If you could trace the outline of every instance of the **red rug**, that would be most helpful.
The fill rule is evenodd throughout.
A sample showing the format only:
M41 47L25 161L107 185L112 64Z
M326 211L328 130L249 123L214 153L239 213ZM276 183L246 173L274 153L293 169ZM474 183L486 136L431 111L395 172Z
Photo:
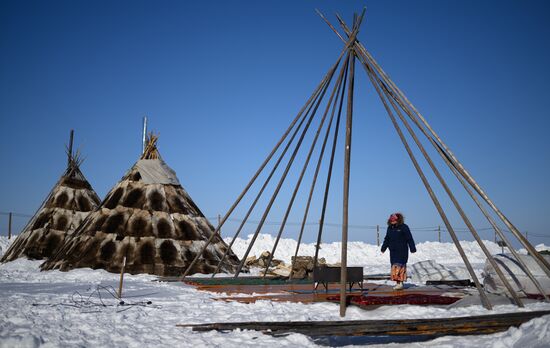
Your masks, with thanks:
M405 295L387 296L378 296L352 295L347 297L347 301L351 304L359 306L382 305L398 305L402 304L421 305L449 305L461 299L457 297L453 297L437 295L415 294L403 294ZM327 297L328 301L340 302L340 296L338 295Z

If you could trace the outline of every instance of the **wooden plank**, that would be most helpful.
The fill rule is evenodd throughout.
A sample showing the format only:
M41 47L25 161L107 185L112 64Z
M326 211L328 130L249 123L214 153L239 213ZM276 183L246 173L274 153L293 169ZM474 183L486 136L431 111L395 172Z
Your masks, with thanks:
M370 274L364 275L364 280L389 280L391 279L391 275L389 273L386 273L382 274Z
M290 282L276 282L256 283L238 283L234 282L224 283L198 283L188 282L199 290L218 293L237 294L277 294L274 296L287 295L293 293L305 294L313 298L305 302L312 302L314 297L321 293L325 293L325 290L315 291L312 283L304 282ZM440 295L451 292L454 294L461 293L464 297L466 293L463 289L446 286L431 286L413 287L407 288L401 291L395 291L388 285L369 283L363 283L363 292L356 288L347 294L362 294L368 296L400 296L413 294L436 295ZM338 289L339 283L328 283L328 294L335 295ZM244 281L246 278L238 278ZM212 281L216 279L207 279Z
M513 326L516 327L532 319L546 315L550 315L550 311L534 311L532 312L522 312L465 317L429 319L374 320L330 321L301 321L279 322L247 322L225 323L195 324L178 324L177 327L190 327L194 331L227 331L236 329L261 331L266 334L277 335L291 333L299 333L311 336L363 336L396 335L402 336L431 335L435 336L454 335L486 334L504 331Z
M473 287L476 285L469 279L463 279L459 280L430 280L426 281L426 285L447 285L452 286L469 287Z

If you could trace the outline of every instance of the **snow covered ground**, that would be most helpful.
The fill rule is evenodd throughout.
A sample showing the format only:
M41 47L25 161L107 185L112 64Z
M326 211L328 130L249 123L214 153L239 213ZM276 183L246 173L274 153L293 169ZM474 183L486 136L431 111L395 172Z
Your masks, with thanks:
M153 275L125 275L124 294L125 305L121 305L111 294L118 285L118 275L99 270L81 269L68 272L51 271L39 272L40 261L19 260L0 265L0 347L29 347L106 346L129 347L159 346L198 347L208 346L225 347L314 347L324 343L296 333L278 338L251 331L216 332L196 333L187 328L178 328L175 324L234 321L323 320L340 320L337 304L323 303L309 304L258 302L252 304L230 303L215 300L220 295L199 291L188 285L156 282ZM394 343L384 346L421 347L469 347L476 346L499 347L550 347L550 315L498 334L479 336L444 337L427 342L398 344ZM399 306L384 306L370 312L349 306L346 319L438 318L520 311L514 305L499 305L491 312L478 305L459 308L439 308L403 305ZM389 254L381 255L377 246L352 241L348 250L349 264L364 266L366 273L384 273L388 271ZM448 243L426 242L417 245L418 253L411 255L410 263L430 259L455 270L464 272L462 263L453 245ZM471 242L464 242L463 246L479 275L485 259L480 249ZM275 257L288 262L295 251L296 240L281 240ZM330 263L339 262L340 243L322 244L321 255ZM260 235L251 253L257 256L263 251L272 249L273 240L270 235ZM532 303L520 310L550 310L550 304ZM243 256L248 240L238 240L233 248L238 255ZM301 246L300 255L312 255L314 246L310 244ZM5 252L8 242L5 237L0 237L0 255ZM501 251L494 243L486 242L489 248L494 254ZM537 249L549 249L541 244Z

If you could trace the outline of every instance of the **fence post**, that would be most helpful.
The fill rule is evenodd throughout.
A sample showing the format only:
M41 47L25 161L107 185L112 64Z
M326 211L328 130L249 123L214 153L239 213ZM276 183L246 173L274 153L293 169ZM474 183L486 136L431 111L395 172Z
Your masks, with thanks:
M8 239L11 239L12 222L12 214L10 211L8 219Z
M438 228L438 242L441 242L441 229L439 225Z
M379 225L376 226L377 236L377 244L378 248L380 246L379 231Z

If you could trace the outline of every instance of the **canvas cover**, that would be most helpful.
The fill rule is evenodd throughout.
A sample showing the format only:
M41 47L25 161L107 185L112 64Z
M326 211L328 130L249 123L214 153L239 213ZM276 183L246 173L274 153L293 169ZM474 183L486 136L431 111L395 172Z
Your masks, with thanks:
M138 171L141 176L141 181L145 184L160 184L181 185L177 177L175 172L169 167L166 164L162 159L140 159L135 165L133 169Z

